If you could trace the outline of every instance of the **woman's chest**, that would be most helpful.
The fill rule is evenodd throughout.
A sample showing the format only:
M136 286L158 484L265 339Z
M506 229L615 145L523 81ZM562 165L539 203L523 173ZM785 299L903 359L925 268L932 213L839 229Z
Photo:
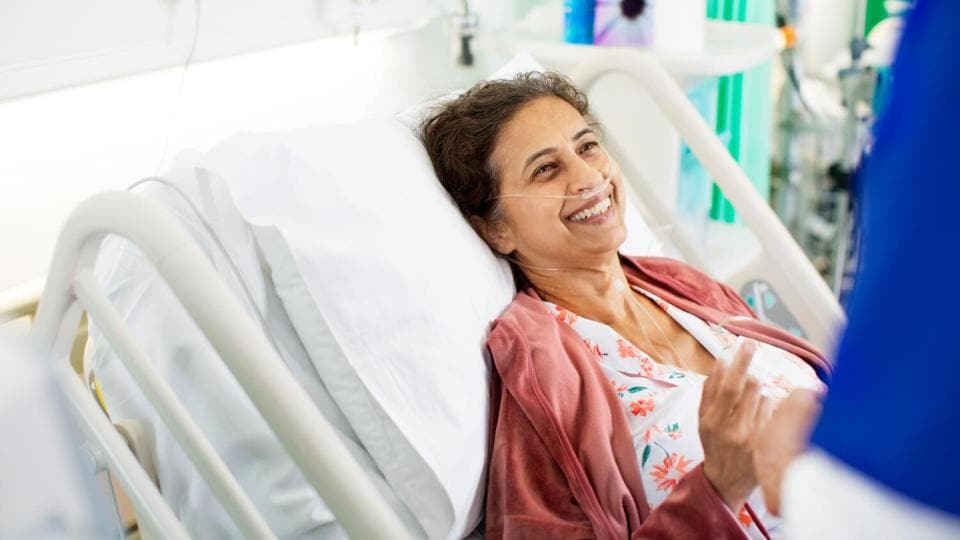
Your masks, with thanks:
M614 325L612 328L615 333L641 349L655 361L665 366L670 366L705 375L711 372L715 359L711 353L702 345L700 341L665 314L657 314L663 318L656 325L649 322L645 325L639 324Z
M655 312L649 314L647 326L622 329L617 326L611 326L579 316L556 305L547 303L558 319L570 326L583 340L586 346L595 356L599 364L616 384L631 387L674 389L682 382L696 380L699 386L712 369L715 362L729 360L745 338L733 334L720 326L709 324L695 316L662 301L657 297L649 295ZM759 342L748 373L760 382L764 394L772 398L784 398L797 386L819 391L824 388L812 368L796 356L769 344ZM639 377L647 381L643 384L634 384L621 378ZM684 392L675 392L677 400L692 404ZM697 408L699 401L699 388L693 408Z

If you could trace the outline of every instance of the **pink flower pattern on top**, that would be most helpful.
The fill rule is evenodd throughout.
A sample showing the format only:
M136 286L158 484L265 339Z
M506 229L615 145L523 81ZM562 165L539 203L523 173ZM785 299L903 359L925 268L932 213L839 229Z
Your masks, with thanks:
M591 343L590 339L584 339L584 342L588 348L597 358L602 359L604 353L601 350L599 345L595 343Z
M663 372L663 368L649 357L648 355L640 351L634 346L624 339L617 339L617 353L620 359L626 361L619 364L624 367L619 370L626 375L638 374L644 377L657 377Z
M705 375L657 363L645 352L621 336L609 326L583 317L548 302L543 302L556 317L577 332L611 384L611 391L620 399L632 435L639 469L647 502L653 508L660 504L687 474L703 461L703 452L698 433L698 411ZM775 401L785 397L794 388L822 389L822 385L811 368L791 353L760 343L750 372L761 381L763 392ZM639 293L646 295L694 337L714 356L729 355L743 339L716 325L712 325L663 301L654 295L638 289ZM748 501L763 525L774 534L780 521L766 511L758 491ZM762 533L746 509L733 513L749 538L763 538Z
M664 433L663 432L662 428L655 424L654 424L647 428L644 432L642 438L645 443L649 443L656 435Z
M623 339L617 339L617 350L619 357L624 359L629 358L640 358L640 353L638 349L627 341Z
M753 520L746 508L746 506L742 506L737 514L737 518L740 523L746 527L747 527L753 524Z
M672 453L665 458L661 464L653 466L653 471L649 474L656 479L657 488L662 491L669 491L675 488L680 479L686 474L691 467L692 463L683 456L676 453Z
M656 402L651 398L646 399L639 399L635 400L630 403L630 412L635 416L645 416L656 408Z
M565 322L571 325L575 323L577 319L577 315L570 311L560 306L554 306L556 311L555 315L559 321Z

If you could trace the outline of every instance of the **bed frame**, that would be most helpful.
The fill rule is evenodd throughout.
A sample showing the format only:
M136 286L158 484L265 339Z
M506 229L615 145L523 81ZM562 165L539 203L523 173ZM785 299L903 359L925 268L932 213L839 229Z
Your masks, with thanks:
M125 330L122 319L94 278L93 268L101 240L111 234L126 238L142 251L194 319L304 475L352 538L403 538L405 528L367 478L334 431L284 365L263 334L182 225L162 204L127 192L110 192L92 196L71 214L60 235L30 336L40 353L50 357L71 403L79 412L84 436L96 444L107 466L134 505L142 533L167 538L189 538L141 465L66 360L84 310L99 328L166 425L241 531L247 538L274 538L273 533L170 387L164 381L149 358Z
M85 436L97 446L101 459L131 500L144 536L189 537L153 483L68 360L84 312L99 326L144 393L243 534L249 538L273 538L273 534L184 407L155 370L150 360L125 331L122 319L93 278L93 266L101 240L110 233L129 239L143 251L205 334L291 456L352 538L400 538L405 530L340 441L335 432L298 385L263 334L177 219L158 203L127 192L111 192L94 196L75 209L61 232L31 334L41 351L51 358L71 402L78 411ZM736 288L749 279L763 278L776 287L815 345L827 348L845 319L830 289L721 143L652 53L636 50L606 51L581 63L573 78L585 91L608 72L625 73L640 82L759 239L763 253L729 284ZM627 159L619 160L653 228L671 223L674 217L658 196L656 186L643 178ZM0 308L0 315L29 315L35 300L22 293ZM680 253L692 264L702 263L702 253L680 235L672 239ZM625 154L614 146L610 150L621 159Z

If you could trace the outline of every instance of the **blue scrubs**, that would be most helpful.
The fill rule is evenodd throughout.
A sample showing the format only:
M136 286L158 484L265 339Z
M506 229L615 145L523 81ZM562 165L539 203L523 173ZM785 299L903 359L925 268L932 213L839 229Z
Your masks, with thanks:
M849 322L837 355L837 367L821 420L813 435L813 443L859 471L907 497L960 516L960 108L960 0L916 0L894 63L890 102L876 126L876 142L863 180L862 215L863 242L862 265L848 306Z

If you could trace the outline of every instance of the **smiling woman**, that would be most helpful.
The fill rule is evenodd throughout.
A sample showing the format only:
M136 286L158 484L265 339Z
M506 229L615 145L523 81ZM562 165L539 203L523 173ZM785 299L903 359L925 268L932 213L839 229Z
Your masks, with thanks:
M604 150L599 127L591 118L586 97L560 74L533 72L510 79L483 82L439 108L421 125L421 136L440 180L468 221L494 251L512 262L521 292L494 325L487 342L495 367L492 445L486 511L488 537L628 537L640 531L645 536L733 538L764 537L779 521L767 513L758 492L752 462L752 436L768 417L771 406L799 387L822 390L816 373L826 371L825 359L812 346L781 330L757 321L745 303L730 289L679 261L657 258L626 258L617 251L626 238L624 180L616 161Z
M592 267L609 263L609 257L625 240L623 183L615 163L601 147L596 131L587 125L584 116L561 99L547 97L534 100L517 112L503 128L490 159L494 170L499 171L505 219L481 228L481 233L499 253L514 255L518 264L532 267L557 266L561 268Z

